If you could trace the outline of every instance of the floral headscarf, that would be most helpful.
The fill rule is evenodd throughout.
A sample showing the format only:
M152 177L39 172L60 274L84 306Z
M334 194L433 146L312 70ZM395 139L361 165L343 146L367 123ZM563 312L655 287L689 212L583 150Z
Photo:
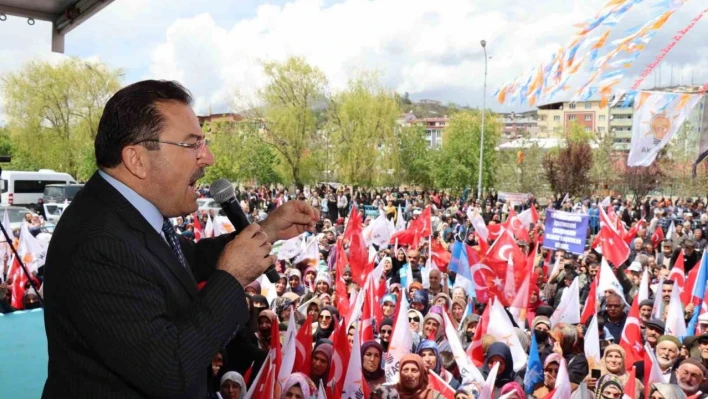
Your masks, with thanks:
M316 399L318 392L317 388L313 382L306 375L302 373L296 372L289 376L284 385L281 394L280 399L285 399L288 392L292 387L297 386L301 389L304 399Z

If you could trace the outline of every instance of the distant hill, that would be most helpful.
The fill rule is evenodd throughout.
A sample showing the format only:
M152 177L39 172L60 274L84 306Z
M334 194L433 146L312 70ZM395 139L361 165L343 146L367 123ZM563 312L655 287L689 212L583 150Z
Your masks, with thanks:
M414 115L418 118L441 117L448 116L456 110L469 109L469 107L461 106L451 103L443 104L439 101L433 100L421 100L417 102L412 102L404 96L401 100L401 108L404 113L408 113L412 111Z

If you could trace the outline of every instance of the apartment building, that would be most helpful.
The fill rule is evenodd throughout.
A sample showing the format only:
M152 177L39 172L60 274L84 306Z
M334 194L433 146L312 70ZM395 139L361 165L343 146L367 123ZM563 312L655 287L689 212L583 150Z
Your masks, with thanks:
M608 107L600 107L600 100L596 101L576 102L559 102L542 105L538 107L538 137L544 138L557 137L564 134L572 125L576 124L584 128L585 132L591 132L596 134L600 137L604 136L609 130L609 123L610 115Z
M497 121L499 124L503 126L503 139L507 140L511 140L522 137L532 138L538 136L538 112L535 110L519 113L512 112L499 114Z

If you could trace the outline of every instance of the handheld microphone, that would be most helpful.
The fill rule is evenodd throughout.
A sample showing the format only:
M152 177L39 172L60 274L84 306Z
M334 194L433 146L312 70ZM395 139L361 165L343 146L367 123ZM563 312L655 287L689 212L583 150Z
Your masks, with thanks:
M250 223L235 195L235 191L231 183L225 179L218 179L211 184L210 189L210 193L213 199L220 205L230 222L232 223L236 233L238 234L250 224ZM275 268L275 265L271 265L265 272L266 276L271 283L276 283L280 278L279 274Z

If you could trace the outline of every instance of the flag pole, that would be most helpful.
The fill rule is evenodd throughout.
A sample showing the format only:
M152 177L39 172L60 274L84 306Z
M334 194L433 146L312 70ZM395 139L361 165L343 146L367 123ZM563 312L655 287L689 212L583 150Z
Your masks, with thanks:
M15 257L28 280L32 288L36 291L39 302L41 307L43 307L43 297L39 294L39 290L36 286L24 263L18 253L7 232L3 223L0 223L0 229L2 232L9 245L12 250Z

